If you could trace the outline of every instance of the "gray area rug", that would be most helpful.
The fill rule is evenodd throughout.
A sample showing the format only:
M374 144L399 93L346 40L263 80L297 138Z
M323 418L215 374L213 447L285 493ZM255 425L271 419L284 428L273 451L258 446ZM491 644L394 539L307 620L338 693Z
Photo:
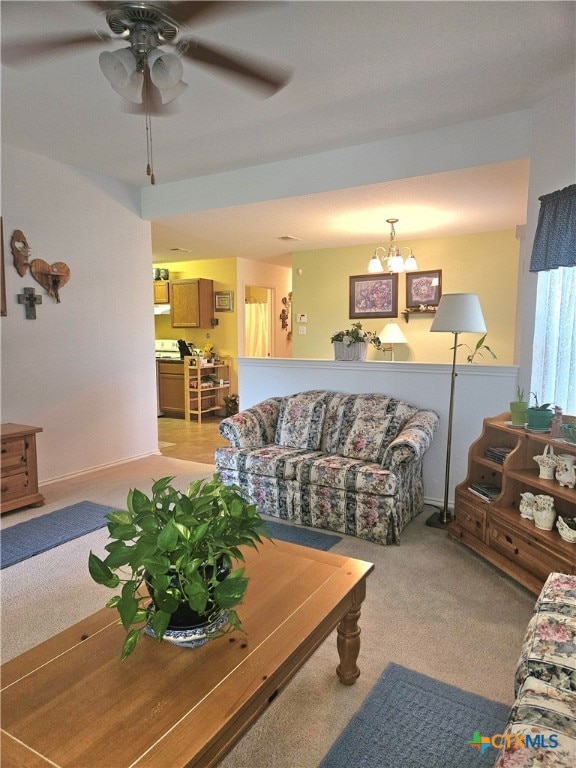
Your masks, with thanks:
M105 515L116 508L98 504L88 501L82 501L70 506L12 526L3 530L0 537L0 568L5 568L103 527L107 524Z
M332 548L342 537L325 533L317 530L304 527L297 526L293 524L283 524L276 522L268 517L264 517L269 532L272 538L280 539L287 542L326 551Z
M97 504L89 501L83 501L64 508L15 525L3 530L0 537L0 569L8 567L67 542L106 526L106 514L116 508ZM326 551L335 545L342 538L313 530L290 525L284 525L267 519L267 525L272 537L286 541Z
M498 752L491 745L482 752L471 744L481 737L503 732L509 712L509 707L449 685L396 664L391 663L385 670L367 698L322 762L320 768L435 768L483 768L494 765Z

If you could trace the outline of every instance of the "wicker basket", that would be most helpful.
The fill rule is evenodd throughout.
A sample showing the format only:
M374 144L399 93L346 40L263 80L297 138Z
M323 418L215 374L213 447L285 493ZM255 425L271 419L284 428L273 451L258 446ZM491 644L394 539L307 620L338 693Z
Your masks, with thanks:
M367 342L357 342L347 345L343 342L333 341L335 360L346 361L354 361L358 360L365 361L367 354Z
M576 529L572 528L559 516L556 522L556 526L559 532L561 537L566 541L572 543L576 543Z

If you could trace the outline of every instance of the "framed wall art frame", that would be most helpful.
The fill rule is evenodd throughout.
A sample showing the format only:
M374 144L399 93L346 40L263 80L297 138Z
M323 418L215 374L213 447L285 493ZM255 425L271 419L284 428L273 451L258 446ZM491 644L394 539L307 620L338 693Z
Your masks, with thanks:
M357 319L384 318L398 317L398 275L394 273L387 274L350 276L349 295L349 317Z
M6 316L7 314L6 289L4 259L4 242L3 223L3 219L0 215L0 242L1 246L0 259L0 301L1 307L0 312L0 316Z
M215 312L231 312L234 308L234 291L214 291L214 308Z
M418 309L422 307L437 307L442 295L442 270L432 270L428 271L419 271L406 273L406 309Z

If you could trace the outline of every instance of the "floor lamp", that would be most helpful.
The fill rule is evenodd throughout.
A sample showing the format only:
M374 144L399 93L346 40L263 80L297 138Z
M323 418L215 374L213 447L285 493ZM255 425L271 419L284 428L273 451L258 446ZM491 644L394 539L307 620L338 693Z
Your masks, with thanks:
M463 332L476 333L486 333L486 328L478 296L474 294L444 294L441 298L436 314L430 329L431 332L449 332L454 334L454 339L449 408L448 431L445 472L445 479L443 508L429 517L426 521L426 525L439 528L443 528L452 520L452 516L448 509L448 503L450 472L453 417L456 371L456 359L459 333Z

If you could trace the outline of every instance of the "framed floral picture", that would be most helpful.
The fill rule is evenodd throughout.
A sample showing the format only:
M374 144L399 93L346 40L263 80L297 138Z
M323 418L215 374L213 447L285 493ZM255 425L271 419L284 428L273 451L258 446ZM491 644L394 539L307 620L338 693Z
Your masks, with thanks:
M410 309L418 309L422 307L434 307L438 306L442 293L442 270L431 270L406 273L406 307Z
M366 319L373 318L389 318L398 316L398 277L397 273L385 274L351 276L349 292L350 309L349 317Z

